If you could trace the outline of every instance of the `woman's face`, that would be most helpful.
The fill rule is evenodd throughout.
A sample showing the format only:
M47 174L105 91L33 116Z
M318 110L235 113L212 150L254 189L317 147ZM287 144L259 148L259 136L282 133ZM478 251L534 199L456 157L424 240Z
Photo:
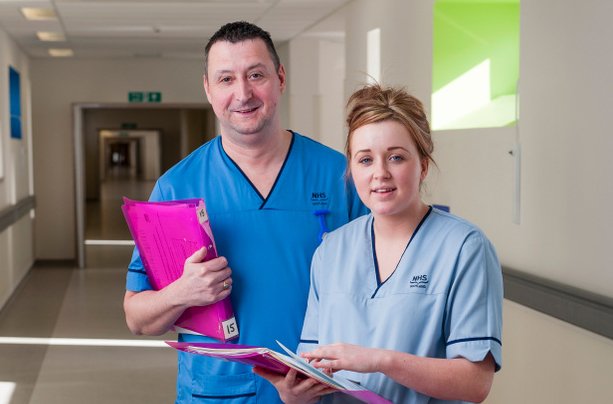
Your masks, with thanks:
M419 192L421 183L427 174L428 160L420 157L416 145L408 131L401 123L393 120L388 120L361 126L353 132L350 142L351 154L349 164L351 172L358 194L363 202L372 212L374 216L402 216L417 212L422 204Z

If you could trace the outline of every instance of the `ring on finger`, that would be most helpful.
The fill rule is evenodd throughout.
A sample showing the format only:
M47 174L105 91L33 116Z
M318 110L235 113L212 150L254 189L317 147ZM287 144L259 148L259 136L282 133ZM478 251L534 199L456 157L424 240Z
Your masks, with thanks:
M224 279L222 286L224 290L225 290L229 289L231 285L230 284L227 279L225 281Z

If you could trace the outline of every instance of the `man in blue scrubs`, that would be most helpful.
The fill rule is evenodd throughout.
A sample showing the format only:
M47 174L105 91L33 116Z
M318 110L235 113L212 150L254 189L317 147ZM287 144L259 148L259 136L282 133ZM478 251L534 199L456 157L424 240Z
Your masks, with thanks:
M207 305L222 299L230 294L240 333L236 343L276 348L275 339L294 350L298 345L308 292L310 259L324 232L332 230L364 213L365 209L344 177L345 161L341 154L301 135L281 128L278 105L286 84L286 74L268 33L249 23L237 22L224 25L210 40L205 49L204 88L220 124L221 135L201 146L158 179L150 199L155 201L194 198L204 198L220 258L202 263L204 252L198 251L186 261L182 277L161 291L152 290L136 249L128 269L124 308L129 329L136 334L159 335L167 332L186 308L197 305ZM177 387L177 402L271 403L280 402L277 392L267 381L254 375L248 366L179 352ZM179 333L179 341L217 342L205 337Z

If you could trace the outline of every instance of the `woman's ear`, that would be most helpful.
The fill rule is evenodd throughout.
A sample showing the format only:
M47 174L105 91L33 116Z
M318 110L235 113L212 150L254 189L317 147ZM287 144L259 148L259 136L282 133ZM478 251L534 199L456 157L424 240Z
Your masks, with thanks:
M429 160L426 158L422 158L421 161L421 167L420 182L423 182L425 179L428 173L429 165Z

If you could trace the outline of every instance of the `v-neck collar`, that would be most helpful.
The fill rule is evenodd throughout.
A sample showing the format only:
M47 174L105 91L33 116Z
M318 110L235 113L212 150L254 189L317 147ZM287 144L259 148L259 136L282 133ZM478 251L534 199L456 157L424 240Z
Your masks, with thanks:
M396 272L400 263L402 260L409 246L416 235L422 226L426 219L430 214L432 210L432 206L428 206L430 207L415 229L398 261L394 270L387 278L383 283L380 276L377 257L375 245L374 221L374 217L372 217L371 222L371 246L372 252L373 264L377 286L371 297L374 298L379 290Z
M296 136L295 132L289 130L292 136L288 150L285 157L284 161L270 190L267 196L265 198L236 162L228 155L223 146L221 139L219 140L220 149L224 156L232 163L247 182L255 193L260 198L261 202L259 209L263 209L275 190L277 184L282 174L291 154Z

